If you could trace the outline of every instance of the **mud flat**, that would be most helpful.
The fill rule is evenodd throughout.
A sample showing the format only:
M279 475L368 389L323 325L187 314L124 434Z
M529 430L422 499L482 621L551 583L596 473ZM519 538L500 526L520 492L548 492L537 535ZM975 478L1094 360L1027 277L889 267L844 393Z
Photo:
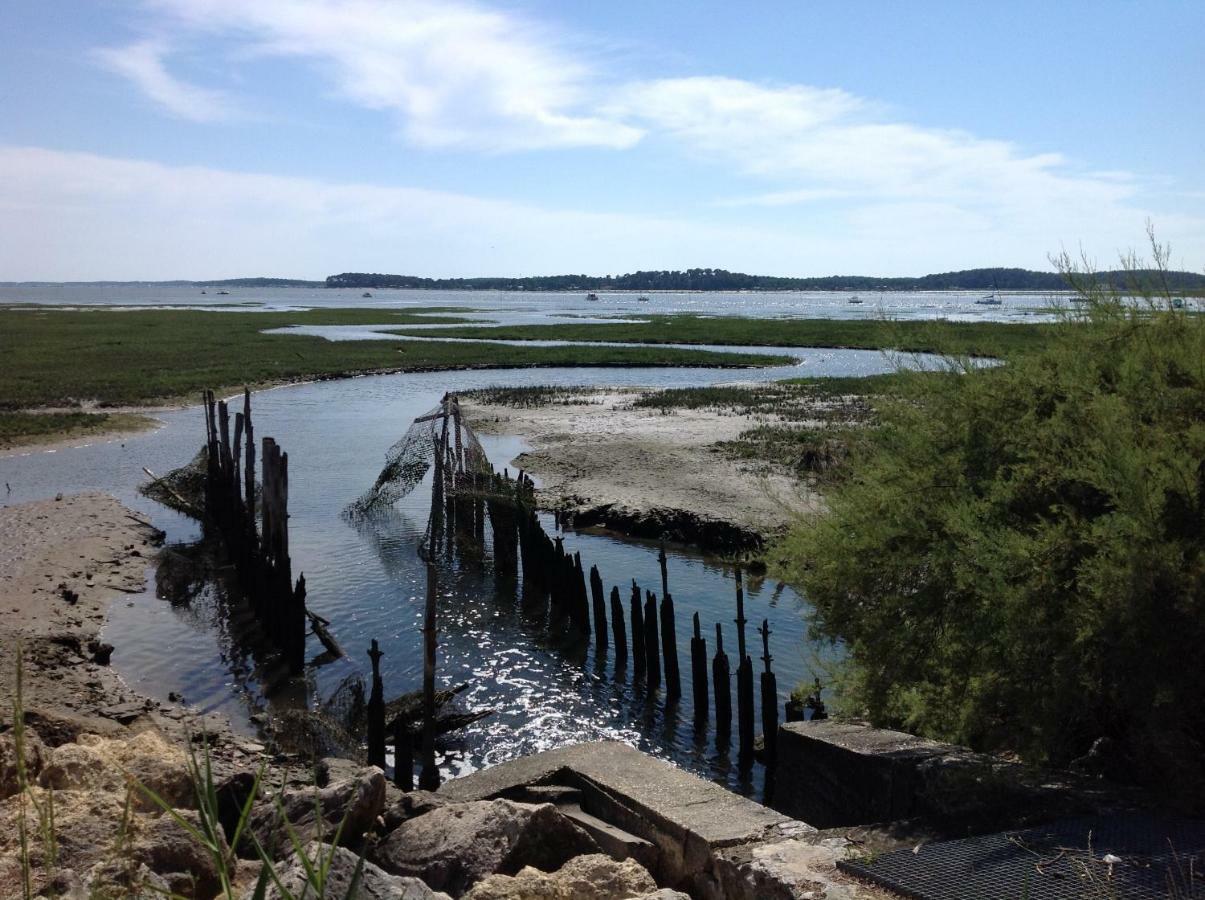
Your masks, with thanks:
M537 496L542 506L569 516L576 527L600 526L638 537L668 538L718 552L755 551L799 514L818 511L822 506L821 497L786 471L776 472L763 465L733 460L714 447L717 442L736 440L741 433L767 421L765 417L712 408L682 408L669 412L632 405L644 391L637 389L590 389L565 395L543 406L517 407L465 398L461 403L470 423L480 434L520 434L532 448L511 462L543 481Z

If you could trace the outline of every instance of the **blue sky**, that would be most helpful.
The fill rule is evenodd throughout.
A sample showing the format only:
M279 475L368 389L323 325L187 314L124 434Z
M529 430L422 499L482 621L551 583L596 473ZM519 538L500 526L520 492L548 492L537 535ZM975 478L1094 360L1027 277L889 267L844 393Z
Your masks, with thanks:
M509 275L713 266L767 274L914 274L996 264L1048 269L1048 255L1066 248L1112 268L1120 252L1142 248L1147 220L1170 245L1175 267L1205 269L1205 2L992 3L646 2L414 2L410 0L21 0L7 5L0 51L0 279L197 278L260 274L318 278L346 269L445 275Z

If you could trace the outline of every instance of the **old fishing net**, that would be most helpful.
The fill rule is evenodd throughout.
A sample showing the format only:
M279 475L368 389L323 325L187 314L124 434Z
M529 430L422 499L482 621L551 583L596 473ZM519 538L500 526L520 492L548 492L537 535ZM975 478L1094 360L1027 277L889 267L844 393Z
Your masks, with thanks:
M364 515L391 505L409 494L417 487L434 464L436 455L443 443L449 472L455 472L458 468L469 474L484 474L490 472L489 462L476 436L460 415L455 398L445 397L440 404L414 420L401 439L387 450L385 465L372 487L348 506L346 513L350 516ZM448 490L467 489L457 487L449 478Z
M139 491L146 496L176 511L198 518L203 514L205 506L205 483L208 455L207 448L203 446L193 459L187 464L140 486Z

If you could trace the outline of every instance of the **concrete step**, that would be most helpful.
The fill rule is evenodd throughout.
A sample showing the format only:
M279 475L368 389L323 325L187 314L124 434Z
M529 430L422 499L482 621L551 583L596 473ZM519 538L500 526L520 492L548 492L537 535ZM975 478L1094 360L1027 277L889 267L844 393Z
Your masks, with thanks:
M521 802L537 804L543 803L580 805L581 797L581 792L579 788L570 786L553 784L551 785L529 785L523 786L522 790L512 798Z
M632 858L649 868L654 865L657 850L655 845L644 839L607 822L585 811L576 803L557 804L558 811L581 827L591 835L606 854L617 860Z

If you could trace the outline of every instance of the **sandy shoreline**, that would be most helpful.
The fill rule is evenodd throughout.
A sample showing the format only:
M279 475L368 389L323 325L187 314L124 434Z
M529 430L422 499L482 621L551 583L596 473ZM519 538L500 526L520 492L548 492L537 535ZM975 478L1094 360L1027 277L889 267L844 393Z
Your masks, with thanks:
M733 461L713 446L717 441L734 440L741 432L765 422L766 418L713 409L678 409L669 414L657 409L633 407L633 402L643 391L636 389L585 390L563 401L528 409L461 400L468 421L479 433L519 434L532 448L507 464L541 478L540 505L569 514L579 527L597 525L652 539L660 536L718 551L750 550L787 527L796 516L821 509L821 497L788 473L768 470L764 465Z
M162 534L144 518L105 493L83 493L0 508L0 652L0 697L7 726L15 694L17 650L23 648L24 666L23 694L27 722L30 717L71 739L80 731L111 736L151 728L179 746L186 746L190 735L205 731L211 735L219 768L245 761L249 740L232 732L224 717L200 714L184 706L151 700L134 692L107 663L106 647L99 638L110 605L145 589Z

